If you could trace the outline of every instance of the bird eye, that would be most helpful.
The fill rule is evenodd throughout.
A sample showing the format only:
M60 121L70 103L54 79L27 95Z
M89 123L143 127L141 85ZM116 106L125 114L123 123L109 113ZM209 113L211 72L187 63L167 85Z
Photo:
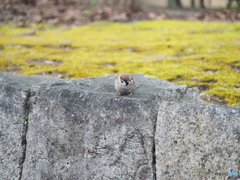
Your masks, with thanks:
M121 83L124 83L124 80L121 79Z

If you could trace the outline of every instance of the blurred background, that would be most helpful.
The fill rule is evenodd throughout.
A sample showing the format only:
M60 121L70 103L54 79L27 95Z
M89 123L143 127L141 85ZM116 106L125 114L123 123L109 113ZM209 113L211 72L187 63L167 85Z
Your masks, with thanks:
M45 4L50 2L55 4L55 5L59 4L63 4L71 2L75 2L79 3L95 5L104 5L124 7L128 4L130 4L133 6L137 5L142 6L150 6L165 7L169 7L192 8L196 7L207 8L228 8L235 7L239 6L239 0L146 0L96 0L2 0L0 1L1 5L25 4L32 5L40 5Z
M16 22L23 26L27 23L31 22L42 23L62 23L80 25L93 21L105 20L118 21L124 22L125 21L156 19L158 20L167 19L195 20L206 21L226 21L235 22L240 20L239 10L240 6L240 0L146 0L148 1L142 0L0 0L0 22L7 23L11 22L16 23Z

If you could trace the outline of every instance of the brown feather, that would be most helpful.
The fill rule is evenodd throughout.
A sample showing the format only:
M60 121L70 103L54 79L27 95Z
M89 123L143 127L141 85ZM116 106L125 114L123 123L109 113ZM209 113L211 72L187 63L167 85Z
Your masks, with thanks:
M130 81L131 80L131 76L129 74L125 73L124 73L120 75L120 79L127 80L125 81Z

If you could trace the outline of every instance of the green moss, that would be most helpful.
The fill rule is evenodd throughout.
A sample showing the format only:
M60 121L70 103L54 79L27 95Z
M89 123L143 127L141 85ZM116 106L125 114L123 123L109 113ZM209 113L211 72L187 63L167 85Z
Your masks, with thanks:
M240 23L196 22L173 21L141 21L143 22L125 23L96 22L82 27L51 26L42 24L38 25L32 25L27 28L20 28L13 25L0 25L0 48L0 63L1 71L6 71L6 66L13 65L17 65L21 70L18 74L30 75L53 71L63 72L75 78L97 76L124 72L131 73L136 73L140 72L150 76L172 81L178 84L185 84L192 86L205 87L206 93L222 97L232 106L238 106L240 102L239 94L240 82L239 68L240 64L240 37L239 35ZM31 61L36 59L57 60L63 63L58 65L50 64L32 64ZM35 32L33 33L25 33L23 32Z

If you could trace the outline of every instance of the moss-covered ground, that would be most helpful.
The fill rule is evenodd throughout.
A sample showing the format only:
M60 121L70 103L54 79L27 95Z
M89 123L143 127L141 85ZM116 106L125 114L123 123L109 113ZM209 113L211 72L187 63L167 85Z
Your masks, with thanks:
M58 72L63 74L69 78L79 78L95 76L102 76L108 74L116 74L124 72L129 73L143 73L146 75L171 81L178 84L185 84L198 87L202 90L202 94L206 101L210 101L214 98L230 106L240 106L240 23L193 22L164 20L166 21L147 21L126 23L98 22L93 23L80 27L56 26L37 24L33 24L26 27L18 27L15 25L8 25L4 24L0 25L0 71L11 72L24 75L43 74L49 74L49 72Z

